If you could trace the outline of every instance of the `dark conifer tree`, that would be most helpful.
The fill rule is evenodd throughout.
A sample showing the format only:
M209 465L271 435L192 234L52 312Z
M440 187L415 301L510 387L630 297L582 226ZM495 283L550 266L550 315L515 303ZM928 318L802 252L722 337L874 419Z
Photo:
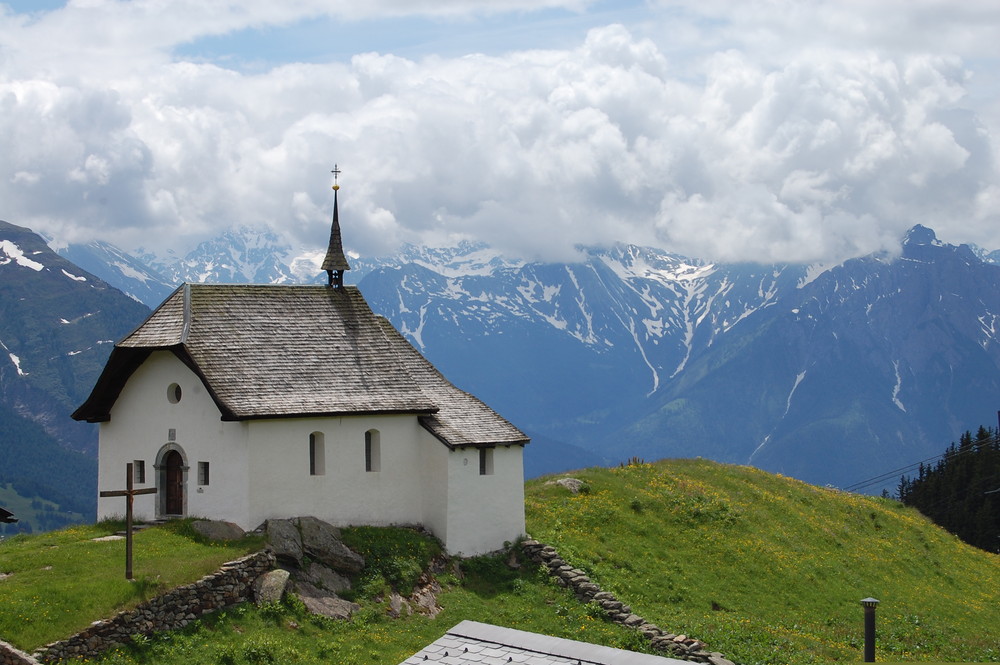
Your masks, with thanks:
M934 466L920 465L915 478L902 477L898 487L898 496L903 503L915 507L934 522L972 545L991 552L1000 552L1000 444L998 433L981 426L975 436L966 431L960 438L958 444L952 443Z

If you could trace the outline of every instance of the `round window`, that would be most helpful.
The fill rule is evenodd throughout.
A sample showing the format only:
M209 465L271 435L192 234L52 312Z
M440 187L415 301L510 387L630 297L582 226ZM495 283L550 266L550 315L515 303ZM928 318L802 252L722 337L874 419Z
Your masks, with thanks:
M168 399L171 404L179 403L181 399L182 393L181 387L178 384L174 383L168 387Z

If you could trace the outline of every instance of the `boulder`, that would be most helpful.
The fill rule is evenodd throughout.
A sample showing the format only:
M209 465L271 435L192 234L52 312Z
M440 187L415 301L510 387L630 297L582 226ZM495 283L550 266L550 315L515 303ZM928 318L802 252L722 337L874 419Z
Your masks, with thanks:
M270 519L265 522L265 531L268 542L277 559L293 563L297 566L301 563L304 554L302 540L297 528L290 520Z
M577 494L585 484L585 482L575 478L566 477L568 478L561 478L556 480L548 481L544 484L549 485L555 484L563 487L573 494Z
M225 541L238 540L242 538L246 535L242 528L231 522L208 520L197 520L192 522L191 526L197 533L210 540L215 541Z
M337 619L349 619L353 613L360 610L360 606L356 604L338 597L336 594L322 590L303 581L296 584L298 594L304 605L311 613Z
M254 602L259 606L267 604L280 602L287 588L290 576L288 571L280 569L276 569L263 574L256 579L253 586Z
M341 540L339 530L327 523L314 517L301 517L296 521L301 533L302 548L309 556L335 570L348 573L360 573L364 566L364 559L358 554L349 549Z
M311 563L295 573L296 580L301 581L326 590L336 593L348 590L352 587L349 579L326 566L316 562Z

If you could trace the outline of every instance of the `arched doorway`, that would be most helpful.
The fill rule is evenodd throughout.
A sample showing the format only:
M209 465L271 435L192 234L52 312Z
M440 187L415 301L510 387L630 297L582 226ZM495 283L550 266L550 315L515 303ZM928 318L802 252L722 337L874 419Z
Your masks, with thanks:
M164 512L168 515L183 515L184 509L184 462L180 453L175 450L170 450L164 457L163 464L165 468L165 489Z
M169 443L162 447L156 456L157 485L159 491L157 497L157 518L167 517L184 516L186 512L186 500L185 491L188 468L187 459L183 449L175 443Z

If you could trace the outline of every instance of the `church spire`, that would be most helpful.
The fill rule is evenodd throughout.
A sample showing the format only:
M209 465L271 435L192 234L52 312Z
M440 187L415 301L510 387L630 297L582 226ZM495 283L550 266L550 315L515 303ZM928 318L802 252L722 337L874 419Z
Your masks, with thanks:
M343 250L340 226L339 222L337 194L339 190L338 180L340 171L336 164L333 173L335 177L335 183L332 188L335 194L332 225L328 251L322 264L321 269L326 271L328 275L328 286L339 288L343 286L343 275L345 271L351 269Z

